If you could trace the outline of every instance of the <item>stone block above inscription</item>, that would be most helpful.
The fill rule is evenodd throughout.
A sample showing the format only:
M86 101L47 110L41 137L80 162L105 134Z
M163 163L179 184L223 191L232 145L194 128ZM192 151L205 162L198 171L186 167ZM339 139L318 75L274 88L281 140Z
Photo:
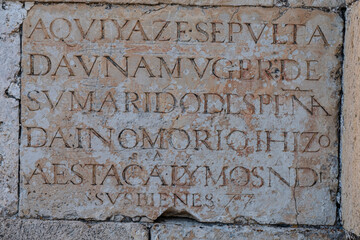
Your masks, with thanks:
M279 7L283 6L294 7L319 7L334 8L344 6L346 1L349 3L355 0L37 0L36 2L46 2L77 3L81 2L88 3L99 3L122 4L144 4L148 5L171 4L179 4L185 6L187 5L192 6L204 6L208 7L225 6L260 6L273 7L277 6ZM20 0L23 2L35 2L34 0ZM164 6L156 6L161 8Z
M20 215L24 217L42 217L62 219L121 219L128 217L139 220L153 221L161 216L181 216L190 217L202 222L286 224L332 225L336 218L336 200L338 184L338 121L340 81L339 74L341 65L337 55L341 54L343 22L338 14L314 10L243 7L236 8L228 7L209 8L170 6L161 9L148 6L98 6L61 4L57 5L34 5L23 25L23 41L21 105L21 166Z

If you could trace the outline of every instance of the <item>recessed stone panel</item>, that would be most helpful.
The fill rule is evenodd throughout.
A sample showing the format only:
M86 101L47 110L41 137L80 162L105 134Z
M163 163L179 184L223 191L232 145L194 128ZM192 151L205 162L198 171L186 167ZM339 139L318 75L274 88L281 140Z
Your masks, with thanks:
M343 23L337 14L314 10L246 7L221 7L209 8L174 6L159 7L143 6L95 6L78 4L34 5L23 25L23 41L21 107L21 168L20 215L26 217L43 217L65 219L121 219L128 217L139 220L153 221L160 216L186 216L205 222L287 224L334 224L336 217L336 199L338 184L338 121L340 82L339 78Z

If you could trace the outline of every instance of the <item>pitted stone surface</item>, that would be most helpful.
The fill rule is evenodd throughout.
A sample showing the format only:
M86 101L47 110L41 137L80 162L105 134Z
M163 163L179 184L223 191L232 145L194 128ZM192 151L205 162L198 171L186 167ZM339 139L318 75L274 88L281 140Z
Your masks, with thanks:
M339 77L343 22L338 14L314 10L271 8L231 7L207 8L175 6L97 6L60 4L62 5L34 5L23 25L23 60L21 120L23 129L21 139L21 216L74 219L121 219L125 216L140 220L152 221L163 215L187 216L205 222L241 222L272 224L276 223L320 225L333 225L336 218L336 201L338 169L338 139L337 134L340 81Z
M144 225L133 223L113 223L109 222L105 223L87 223L76 221L52 221L16 219L0 219L0 239L13 240L30 240L43 239L66 240L87 240L104 239L115 240L119 239L130 240L145 240L149 239L148 229Z
M0 193L0 216L14 215L18 210L18 188L19 132L19 99L19 95L18 76L20 69L20 35L19 28L27 12L22 7L22 3L4 2L0 11L0 22L2 23L0 27L0 63L1 67L0 82L0 102L1 106L0 117Z
M185 239L190 240L194 239L201 240L227 240L250 239L265 240L272 239L291 240L296 239L319 240L346 240L345 235L343 231L336 229L320 229L298 228L284 228L242 226L206 226L198 224L193 224L184 223L180 224L155 224L151 229L151 240L166 240Z

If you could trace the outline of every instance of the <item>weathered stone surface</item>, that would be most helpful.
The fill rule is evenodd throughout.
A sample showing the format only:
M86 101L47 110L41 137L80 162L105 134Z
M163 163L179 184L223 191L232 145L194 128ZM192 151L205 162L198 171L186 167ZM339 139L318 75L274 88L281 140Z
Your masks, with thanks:
M259 240L276 239L288 240L299 239L316 240L320 239L325 240L339 240L346 239L343 231L333 228L314 229L304 228L286 228L242 226L209 226L197 224L191 224L183 222L185 223L171 224L155 224L151 230L151 239L156 240L190 239L205 240L220 240L255 239Z
M25 16L26 12L22 7L22 3L16 3L11 2L7 3L3 3L0 12L0 22L2 23L0 27L0 63L1 67L0 82L0 103L1 107L0 116L0 202L0 216L12 215L17 212L18 198L18 162L19 158L18 154L19 150L19 103L18 101L19 97L18 75L20 68L20 38L19 27Z
M350 231L359 235L360 233L360 190L359 186L360 176L360 165L358 160L360 156L360 143L358 135L360 128L358 119L360 115L359 100L358 92L360 87L359 80L359 65L360 50L358 42L360 34L359 14L360 4L356 2L347 13L347 29L345 39L345 43L344 82L343 88L344 93L343 102L342 146L342 219L345 228Z
M79 240L86 239L104 239L145 240L149 239L147 227L143 225L134 223L113 223L109 222L105 223L87 223L75 221L46 221L30 219L29 220L11 219L0 219L0 239L13 240L49 239L60 240L71 240L75 239Z
M205 8L174 6L161 7L141 6L97 6L60 4L62 5L34 5L23 25L22 125L21 148L21 216L74 219L80 218L105 219L112 217L119 220L124 216L151 221L162 215L188 216L206 222L247 222L327 225L335 223L338 167L338 145L337 128L340 81L338 76L340 64L337 54L341 52L343 21L337 14L314 10L240 7Z
M17 219L8 219L0 218L0 239L5 239L9 240L16 239L21 239L20 236L21 236L20 232L21 224L21 220Z

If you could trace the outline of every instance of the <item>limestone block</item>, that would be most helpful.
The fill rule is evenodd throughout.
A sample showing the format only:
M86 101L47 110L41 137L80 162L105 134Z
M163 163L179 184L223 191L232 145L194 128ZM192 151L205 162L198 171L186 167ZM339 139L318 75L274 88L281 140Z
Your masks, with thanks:
M115 223L109 222L91 223L87 223L76 221L49 221L29 219L0 219L0 239L13 240L32 240L43 239L66 240L89 240L102 239L115 240L119 239L126 240L145 240L149 239L147 228L143 225L135 223Z
M158 240L192 239L203 240L227 240L250 239L265 240L272 239L291 240L296 239L319 240L340 240L345 239L345 235L343 231L334 228L322 229L291 228L271 227L236 226L207 226L196 224L181 223L177 224L155 224L151 230L151 240Z
M31 8L23 26L22 88L21 95L22 110L20 215L26 217L39 217L69 219L104 219L128 217L152 222L160 216L170 215L190 217L204 222L330 225L335 224L338 181L338 121L340 82L339 78L343 23L338 13L304 9L237 7L204 8L177 6L95 6L80 4L38 5Z
M360 87L359 80L360 69L359 66L360 49L358 41L360 34L360 24L359 20L360 12L360 6L357 1L347 12L347 28L345 38L345 44L344 81L343 113L342 136L342 218L344 226L346 229L358 235L360 234L360 175L360 164L358 160L360 156L360 140L359 136L360 128L359 120L360 114L359 102L360 100L358 92Z
M22 4L14 2L4 2L0 11L0 42L0 64L1 68L0 81L0 103L1 107L0 116L0 202L0 216L11 215L17 213L18 197L18 188L19 134L19 99L20 95L19 80L18 76L20 68L20 35L19 28L27 12L22 8Z

